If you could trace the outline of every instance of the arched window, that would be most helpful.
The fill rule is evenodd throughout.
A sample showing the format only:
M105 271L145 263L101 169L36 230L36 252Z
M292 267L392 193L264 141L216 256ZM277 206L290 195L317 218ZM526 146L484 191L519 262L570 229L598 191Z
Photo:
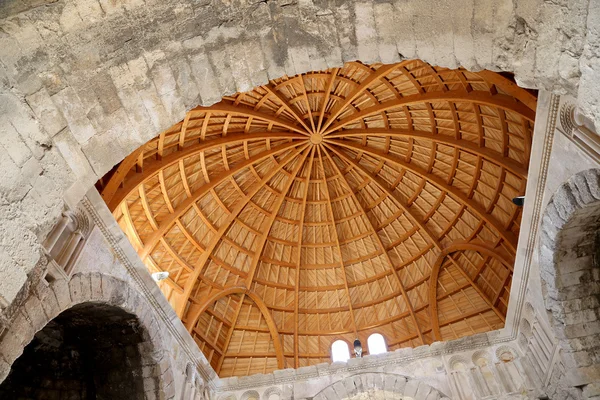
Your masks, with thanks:
M346 362L350 357L350 353L348 345L345 341L341 340L336 340L332 345L332 362Z
M368 346L369 354L372 355L385 353L387 352L387 348L384 337L378 333L374 333L368 337Z

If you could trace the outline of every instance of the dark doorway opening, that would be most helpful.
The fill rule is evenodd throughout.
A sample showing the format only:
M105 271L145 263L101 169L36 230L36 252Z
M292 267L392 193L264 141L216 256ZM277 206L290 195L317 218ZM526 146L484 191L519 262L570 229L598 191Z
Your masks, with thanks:
M25 348L23 353L15 362L8 377L0 386L0 399L67 399L80 400L127 399L144 399L144 380L142 356L139 345L146 341L145 334L136 317L119 308L97 303L84 303L65 311L44 327Z

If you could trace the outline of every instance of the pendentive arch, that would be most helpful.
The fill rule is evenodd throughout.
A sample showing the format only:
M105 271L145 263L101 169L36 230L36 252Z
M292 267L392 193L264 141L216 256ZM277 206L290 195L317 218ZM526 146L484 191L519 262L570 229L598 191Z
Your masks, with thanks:
M220 299L236 294L241 295L238 308L235 313L233 322L231 320L231 327L227 337L220 363L221 366L227 350L227 346L235 328L237 317L245 296L251 299L253 303L257 306L264 318L267 324L273 341L277 359L278 368L283 368L284 364L284 359L283 348L276 324L268 308L259 295L244 286L231 287L215 293L196 309L194 310L189 319L185 324L186 328L191 332L202 314L212 305Z
M443 339L441 334L439 317L438 312L438 298L437 293L438 281L444 261L449 258L471 286L496 314L504 321L505 316L502 312L498 310L495 304L498 298L492 301L488 299L478 286L476 282L479 275L485 267L484 262L474 278L469 277L451 256L452 254L463 251L474 251L496 259L509 270L508 277L512 276L514 261L514 256L505 253L499 248L495 248L492 243L457 241L444 248L440 253L432 269L429 281L429 308L432 326L432 330L435 340L439 341ZM462 286L460 290L465 289Z

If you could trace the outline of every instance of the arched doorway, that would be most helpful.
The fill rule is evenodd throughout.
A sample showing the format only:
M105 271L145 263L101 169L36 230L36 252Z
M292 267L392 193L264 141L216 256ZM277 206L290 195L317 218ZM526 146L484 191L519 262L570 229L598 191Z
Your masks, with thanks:
M87 302L75 306L61 313L44 327L25 348L24 352L15 362L8 377L0 386L0 399L51 399L146 399L146 391L152 391L151 387L158 388L157 382L145 379L144 367L146 364L148 336L135 316L118 307L96 302Z
M598 340L598 300L600 293L600 278L598 267L598 249L600 234L600 169L590 169L576 174L560 186L547 205L542 221L540 240L540 273L546 308L550 313L552 328L561 345L564 370L552 372L556 377L558 372L564 387L576 392L582 387L584 397L589 398L586 386L593 389L599 381L600 363L597 356L600 346Z

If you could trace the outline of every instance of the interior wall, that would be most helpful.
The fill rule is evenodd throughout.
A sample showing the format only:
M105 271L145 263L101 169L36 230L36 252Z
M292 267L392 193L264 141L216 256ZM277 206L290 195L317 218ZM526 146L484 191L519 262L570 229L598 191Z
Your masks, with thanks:
M0 158L0 192L13 212L1 213L0 233L10 244L1 248L0 261L5 280L0 287L1 303L12 303L37 266L41 269L41 243L61 213L64 201L74 207L91 186L118 162L162 130L181 120L186 110L199 104L210 105L225 95L265 83L267 79L342 65L346 61L358 59L367 63L394 62L404 58L420 58L433 65L512 71L523 86L569 91L586 90L585 112L590 116L597 106L588 90L598 81L593 54L595 11L583 0L560 4L538 0L520 2L465 0L457 2L429 1L351 2L337 3L304 1L291 4L274 2L186 2L77 0L26 3L10 0L0 4L0 25L4 33L0 38L0 127L3 147L9 156ZM591 85L576 87L582 78Z

